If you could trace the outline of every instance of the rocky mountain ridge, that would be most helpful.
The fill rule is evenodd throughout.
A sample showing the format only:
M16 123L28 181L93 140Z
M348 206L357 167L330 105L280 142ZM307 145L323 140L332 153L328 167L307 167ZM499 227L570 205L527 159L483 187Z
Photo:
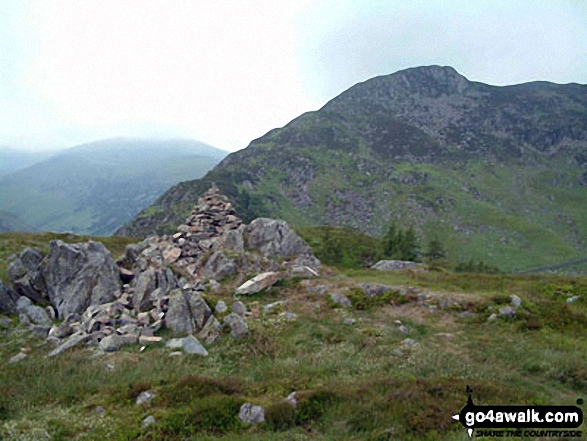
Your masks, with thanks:
M294 226L319 225L349 226L375 236L383 235L392 220L414 225L424 238L445 237L448 256L454 260L483 260L503 269L521 269L583 257L587 250L586 213L578 207L587 202L584 190L587 180L587 86L576 84L561 85L544 82L498 87L470 81L449 67L431 66L411 69L365 81L350 88L315 112L309 112L253 141L246 149L231 154L200 180L185 182L170 189L154 204L116 233L138 237L168 230L186 215L194 200L215 181L247 222L261 215L284 219Z

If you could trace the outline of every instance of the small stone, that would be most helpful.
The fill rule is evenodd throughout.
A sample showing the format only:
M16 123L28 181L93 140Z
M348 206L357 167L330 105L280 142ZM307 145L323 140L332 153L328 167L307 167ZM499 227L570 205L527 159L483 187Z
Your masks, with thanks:
M0 319L0 328L3 329L9 329L12 323L12 320L7 318L5 319Z
M579 300L580 298L580 296L576 296L578 295L567 298L566 303L571 304Z
M297 392L293 392L287 396L285 400L286 402L292 406L292 407L297 408L298 404L298 401Z
M239 301L237 301L232 304L231 309L232 312L237 314L241 316L245 316L247 312L247 309L243 302Z
M487 321L490 322L496 321L498 318L498 317L496 313L492 313L488 318Z
M418 342L410 338L405 338L407 339L402 340L401 344L406 347L412 347L418 345Z
M515 317L516 313L514 308L510 306L506 306L499 309L499 314L503 316L509 318L511 318Z
M410 332L409 328L404 325L400 325L399 328L398 328L401 333L406 334L410 334Z
M520 307L522 304L522 299L518 296L514 294L514 295L511 296L511 306L515 308Z
M263 313L265 314L269 313L273 310L284 305L285 305L286 302L284 301L277 301L263 306Z
M241 406L239 413L239 418L242 422L249 423L253 425L256 425L265 421L265 412L263 408L259 406L256 406L251 403L246 403Z
M285 320L285 321L290 322L294 321L297 319L297 315L295 313L288 311L287 311L282 314Z
M475 317L475 313L471 311L464 311L459 314L460 319L461 318L466 318L464 319Z
M23 352L20 352L20 353L14 356L9 360L9 364L12 364L17 363L21 361L27 357L27 354Z
M142 427L147 427L151 425L156 423L156 422L155 418L151 415L148 415L142 422Z
M228 309L228 308L225 302L221 300L216 304L215 308L215 312L217 312L221 314L227 311Z
M156 395L155 393L152 393L148 391L142 391L138 396L136 400L136 404L138 405L142 405L153 399Z
M183 354L183 353L178 351L174 351L169 354L169 357L173 357L182 356Z
M352 326L356 324L356 319L354 318L347 318L343 320L343 324Z
M231 330L231 334L234 339L237 339L245 337L249 334L248 327L242 316L235 313L231 313L223 319L224 324L229 326Z
M100 416L102 417L104 416L106 412L103 406L97 406L95 409L96 413Z

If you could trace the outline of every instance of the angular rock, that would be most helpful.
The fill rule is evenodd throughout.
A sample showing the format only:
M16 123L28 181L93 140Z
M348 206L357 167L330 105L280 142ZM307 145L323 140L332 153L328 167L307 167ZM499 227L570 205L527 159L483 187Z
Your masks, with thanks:
M254 405L251 403L246 403L241 406L239 413L239 418L242 422L251 424L256 425L265 421L265 411L262 407Z
M279 273L273 272L266 272L260 274L244 283L236 289L235 294L240 295L247 295L254 294L273 285L279 281L281 277Z
M245 229L244 233L246 244L249 249L260 250L265 256L273 258L278 257L289 257L299 255L312 255L312 249L291 229L285 221L263 218L259 218L252 221Z
M0 311L3 311L12 314L16 312L16 303L19 297L19 295L7 285L4 282L0 281Z
M133 302L133 308L138 311L150 310L154 301L166 295L172 290L178 287L178 282L170 269L166 268L161 269L150 268L142 272L136 277L134 283Z
M59 317L63 318L72 313L82 313L91 305L98 305L112 301L120 296L120 281L118 268L108 250L101 243L90 241L86 243L70 244L69 245L59 240L50 242L50 250L43 264L43 276L46 283L49 300L56 309Z
M208 352L197 339L197 338L192 335L183 338L183 351L188 354L194 354L204 356L208 356Z
M60 354L65 351L85 342L90 339L90 335L88 334L78 332L70 336L65 342L49 353L46 357L52 357Z
M165 316L165 323L166 327L175 332L189 334L194 331L189 307L183 292L179 289L175 289L170 293L168 310Z
M233 312L226 316L223 321L225 325L229 326L231 330L231 336L235 339L239 339L248 336L249 332L248 327L244 319L239 315Z
M347 308L348 307L352 307L352 303L348 297L343 294L339 292L330 292L329 295L330 299L338 306Z
M211 316L206 323L201 331L197 335L197 337L203 340L208 345L213 344L220 336L222 330L222 326L214 316Z
M212 254L208 259L204 267L203 276L208 279L212 279L219 281L226 277L237 273L238 269L235 260L227 258L223 252L219 251Z
M43 303L48 299L46 285L42 269L43 254L39 251L33 248L25 248L19 256L13 258L8 268L8 277L12 284L14 289L18 295L27 297L37 303Z
M205 301L200 294L193 292L184 292L190 312L193 320L194 331L202 329L208 319L212 314L212 310Z

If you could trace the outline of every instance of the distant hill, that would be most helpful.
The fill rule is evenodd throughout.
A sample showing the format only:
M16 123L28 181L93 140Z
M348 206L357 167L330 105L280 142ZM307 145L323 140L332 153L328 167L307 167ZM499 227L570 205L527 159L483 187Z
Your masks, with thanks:
M28 167L34 164L42 161L56 154L56 151L26 151L20 150L6 146L0 146L0 176L14 172Z
M178 184L118 232L125 235L142 236L171 229L182 221L200 194L214 182L233 200L240 215L247 221L261 214L284 219L294 226L325 225L349 226L374 236L381 236L394 219L404 225L413 224L425 240L436 237L442 240L449 258L456 261L481 260L505 270L521 270L580 258L587 255L587 87L579 84L562 85L540 82L501 87L470 81L450 67L428 66L405 70L359 83L330 101L320 110L303 114L282 128L272 130L242 150L229 155L202 179Z
M201 177L224 157L226 152L196 141L186 140L168 140L162 141L120 138L100 141L82 145L63 151L48 159L16 172L0 177L0 210L10 213L28 225L31 231L72 232L78 234L108 235L135 216L140 210L148 206L168 188L180 182Z
M0 232L16 232L29 231L30 227L25 224L16 216L10 213L4 211L0 211Z

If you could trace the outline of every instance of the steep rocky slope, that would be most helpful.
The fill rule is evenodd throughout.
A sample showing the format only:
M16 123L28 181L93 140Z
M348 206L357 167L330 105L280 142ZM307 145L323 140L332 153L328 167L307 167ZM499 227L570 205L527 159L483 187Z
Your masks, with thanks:
M297 226L326 224L350 226L372 235L381 235L393 219L412 224L426 237L441 237L452 260L482 259L503 269L513 270L578 258L587 253L587 107L587 86L576 84L561 85L545 82L498 87L470 81L449 67L430 66L405 70L355 85L315 112L309 112L253 141L247 148L228 156L202 179L180 183L116 233L137 236L170 230L178 225L200 195L214 182L229 196L246 222L262 215L282 218Z

